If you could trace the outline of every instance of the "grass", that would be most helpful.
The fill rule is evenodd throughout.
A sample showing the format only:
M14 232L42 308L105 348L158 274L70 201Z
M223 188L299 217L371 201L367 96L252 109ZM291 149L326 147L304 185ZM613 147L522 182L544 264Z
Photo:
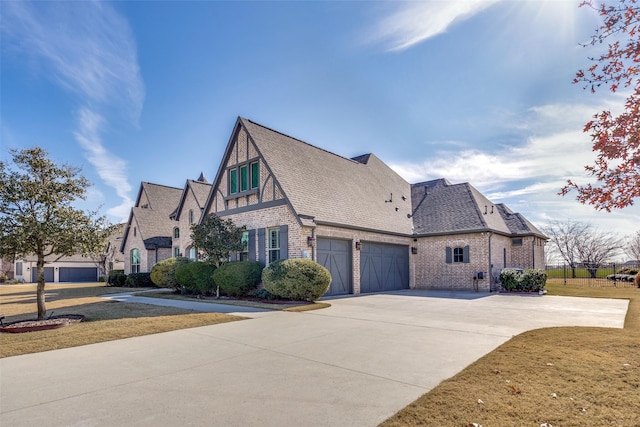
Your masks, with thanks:
M101 342L188 328L242 320L242 317L216 313L196 313L190 310L141 304L107 301L98 296L132 290L128 288L107 287L99 283L92 284L47 284L46 295L48 315L77 314L83 314L87 321L59 329L19 334L0 333L0 358ZM36 284L0 286L0 314L6 316L5 323L36 318Z
M601 287L594 288L550 283L547 287L549 294L603 298L623 298L631 300L623 329L572 327L545 328L527 332L515 337L477 361L455 376L447 380L384 422L380 426L468 426L474 423L485 426L539 426L545 422L553 426L640 426L640 308L640 289Z

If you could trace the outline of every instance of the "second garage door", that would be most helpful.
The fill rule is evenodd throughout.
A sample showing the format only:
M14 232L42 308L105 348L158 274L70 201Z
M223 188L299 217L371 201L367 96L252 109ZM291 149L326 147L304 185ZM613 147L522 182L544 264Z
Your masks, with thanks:
M45 283L50 283L54 282L54 267L44 267L44 275ZM37 277L37 268L34 267L32 270L32 281L33 283L37 283L38 278Z
M59 282L97 282L97 268L93 267L59 267Z
M361 293L376 292L405 289L409 289L409 251L408 246L387 244L368 242L363 242L360 257L360 271Z

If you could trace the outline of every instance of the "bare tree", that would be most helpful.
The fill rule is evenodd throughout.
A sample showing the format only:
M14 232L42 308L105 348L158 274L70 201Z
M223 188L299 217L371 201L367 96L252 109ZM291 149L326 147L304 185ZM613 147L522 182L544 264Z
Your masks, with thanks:
M576 250L580 261L589 272L591 278L596 278L597 270L605 263L611 261L614 256L617 255L622 247L622 241L618 236L610 232L603 232L590 228L585 234L577 239Z
M571 269L572 273L572 278L576 278L576 269L580 260L577 248L579 239L590 231L591 225L581 222L568 220L564 221L560 221L556 220L549 223L543 230L546 235L550 237L550 248L552 252L556 252L567 264Z
M627 245L626 250L627 255L631 257L633 261L640 262L640 230L633 235L629 238Z

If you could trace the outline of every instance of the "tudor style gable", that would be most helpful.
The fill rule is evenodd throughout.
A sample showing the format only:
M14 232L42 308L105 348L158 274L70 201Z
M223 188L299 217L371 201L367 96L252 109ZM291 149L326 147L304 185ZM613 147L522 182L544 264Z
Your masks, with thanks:
M280 184L258 149L255 142L247 130L242 119L238 118L213 185L213 190L210 194L205 209L206 214L215 213L219 215L226 215L244 211L277 206L286 204L286 197Z

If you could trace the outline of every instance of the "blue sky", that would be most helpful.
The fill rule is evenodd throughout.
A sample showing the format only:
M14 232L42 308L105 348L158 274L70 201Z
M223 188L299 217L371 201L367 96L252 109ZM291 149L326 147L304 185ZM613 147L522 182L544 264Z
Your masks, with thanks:
M556 194L568 178L581 183L589 181L582 168L594 158L589 136L581 132L584 124L597 110L621 108L624 94L590 93L570 83L577 69L587 67L599 48L581 48L598 24L598 16L587 8L578 8L579 1L461 0L408 2L333 1L147 2L0 2L2 26L0 116L1 159L9 160L8 148L45 147L54 160L84 167L83 172L94 184L83 207L101 209L113 222L125 219L143 180L182 188L187 178L196 179L201 171L212 180L238 114L348 158L371 151L411 182L444 177L455 183L468 181L495 202L503 202L540 226L551 219L584 221L625 236L639 229L640 208L636 206L607 214Z

